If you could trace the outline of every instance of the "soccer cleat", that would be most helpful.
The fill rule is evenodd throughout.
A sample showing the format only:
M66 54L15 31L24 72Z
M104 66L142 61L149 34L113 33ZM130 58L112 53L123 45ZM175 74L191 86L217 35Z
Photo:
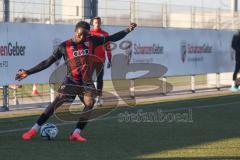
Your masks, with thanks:
M87 139L81 136L80 133L73 133L72 135L71 133L70 140L71 141L75 141L82 142L86 142L87 140Z
M96 101L95 105L98 106L102 106L103 104L103 99L102 98L98 96L95 101Z
M239 89L240 89L239 87L233 86L230 88L230 91L235 92L240 91Z
M33 128L31 129L22 135L22 139L26 141L31 139L33 137L37 135L37 131Z

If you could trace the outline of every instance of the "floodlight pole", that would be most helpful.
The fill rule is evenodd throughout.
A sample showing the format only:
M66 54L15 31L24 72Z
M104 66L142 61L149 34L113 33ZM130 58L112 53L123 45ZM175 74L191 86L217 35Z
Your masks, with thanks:
M233 13L238 12L238 0L231 0L231 10Z
M4 9L3 14L4 22L9 22L10 20L10 4L9 0L4 0L3 3L3 11Z
M231 7L232 17L233 15L232 20L232 28L234 31L235 27L235 20L236 14L238 11L238 0L231 0Z
M91 2L91 6L92 18L98 16L98 0L92 0Z
M92 19L94 17L98 16L98 0L83 0L83 18L86 19Z

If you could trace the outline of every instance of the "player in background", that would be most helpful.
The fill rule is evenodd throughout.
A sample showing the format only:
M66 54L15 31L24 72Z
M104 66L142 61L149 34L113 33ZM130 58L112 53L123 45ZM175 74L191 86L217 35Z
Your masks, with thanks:
M102 60L102 65L103 63L102 69L96 69L97 79L97 97L96 101L97 105L101 105L103 104L102 95L103 86L104 66L106 58L106 52L107 54L108 61L107 68L110 68L111 66L112 53L111 51L110 42L109 42L104 45L98 46L94 51L96 56L101 60ZM101 23L102 25L101 18L99 17L94 17L91 22L93 28L90 32L90 34L100 37L108 37L109 35L108 33L101 28Z
M29 140L36 135L40 128L53 114L56 109L65 103L72 103L76 97L78 95L81 100L85 106L83 110L83 114L81 115L73 133L72 133L70 137L70 141L75 141L84 142L87 140L79 134L83 130L86 125L92 109L94 105L95 101L95 92L96 90L92 80L92 74L93 70L94 60L97 60L94 55L94 50L97 46L105 44L111 41L115 42L122 39L136 27L135 23L130 24L130 26L126 29L108 37L97 37L89 34L90 28L90 24L84 21L81 21L75 25L74 37L65 41L59 45L51 56L34 67L28 70L20 69L17 74L15 79L20 81L28 76L39 72L46 69L63 57L68 70L65 80L58 90L59 94L52 103L50 103L43 113L40 116L37 121L32 128L22 135L23 140Z
M233 76L233 81L231 90L234 91L238 91L239 89L239 87L237 83L237 77L240 70L240 30L238 30L238 33L233 36L232 43L232 47L235 51L235 61L236 59L235 70Z

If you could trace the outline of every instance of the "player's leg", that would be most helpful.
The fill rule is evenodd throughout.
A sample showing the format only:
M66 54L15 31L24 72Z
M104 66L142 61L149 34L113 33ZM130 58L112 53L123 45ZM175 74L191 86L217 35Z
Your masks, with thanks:
M34 136L36 135L42 125L51 117L55 110L59 107L64 103L66 102L67 103L70 105L74 100L76 96L76 94L72 93L72 88L77 88L75 87L74 86L74 81L73 83L70 79L66 79L61 86L58 91L59 94L52 103L50 103L43 113L41 115L34 126L28 131L22 135L22 138L25 140L29 140Z
M84 109L81 114L79 120L76 125L76 127L74 131L70 137L71 142L72 141L76 141L83 142L87 141L86 138L85 138L80 135L81 131L83 131L88 122L89 119L91 115L91 112L94 106L95 100L95 96L90 92L86 92L82 98L80 95L80 98L83 102L85 106Z
M51 102L42 114L41 114L36 123L31 129L22 135L22 138L25 140L29 140L34 136L35 136L43 124L53 115L54 111L64 103L68 103L70 106L73 101L74 101L75 97L76 96L74 96L59 94L52 103Z
M235 68L233 76L233 80L232 89L238 89L239 86L238 86L236 82L238 74L240 70L240 63L238 62L236 62Z
M103 88L104 82L103 81L104 73L104 69L102 66L101 69L96 73L98 73L97 78L97 100L96 101L97 105L102 105L103 104L102 95Z

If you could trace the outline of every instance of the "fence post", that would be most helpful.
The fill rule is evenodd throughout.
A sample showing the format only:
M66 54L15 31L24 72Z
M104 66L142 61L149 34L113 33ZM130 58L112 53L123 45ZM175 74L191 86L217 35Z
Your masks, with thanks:
M169 12L169 8L168 4L165 5L166 19L166 26L164 27L169 27L170 26L169 22L170 24L170 19L171 15L170 14L172 13Z
M220 30L221 28L221 9L219 9L221 8L217 9L217 13L216 16L217 14L216 23L216 29Z
M196 91L195 76L196 75L192 75L191 78L191 89L192 93L195 93Z
M50 18L49 16L50 20L50 24L54 24L55 22L55 0L50 0L50 7L49 5L50 9L49 7L49 12Z
M136 22L136 16L135 18L136 13L136 9L135 8L136 4L135 0L131 0L130 3L130 22Z
M3 105L0 109L0 113L1 112L9 111L9 87L10 86L6 85L4 86L3 87Z
M130 81L130 88L129 93L130 91L130 97L133 99L135 99L135 81L136 80L132 79Z
M50 84L50 101L53 102L55 98L55 93L54 86L55 88L54 84Z
M15 102L13 102L16 107L17 105L18 107L19 103L17 96L17 87L16 84L13 88L13 94L14 100L13 101Z
M168 11L168 9L167 4L164 4L162 5L163 9L163 16L162 17L163 21L162 19L163 23L163 27L168 27L168 17L171 17L167 14L169 14Z
M192 29L195 28L196 16L196 11L195 7L192 7L191 10L191 27Z
M164 26L164 6L165 5L161 4L161 26L159 26L163 28Z
M163 85L162 83L163 89L163 95L165 95L166 97L167 93L167 77L163 77L162 79Z
M220 92L221 86L220 77L220 73L216 73L216 84L217 90L219 90Z

